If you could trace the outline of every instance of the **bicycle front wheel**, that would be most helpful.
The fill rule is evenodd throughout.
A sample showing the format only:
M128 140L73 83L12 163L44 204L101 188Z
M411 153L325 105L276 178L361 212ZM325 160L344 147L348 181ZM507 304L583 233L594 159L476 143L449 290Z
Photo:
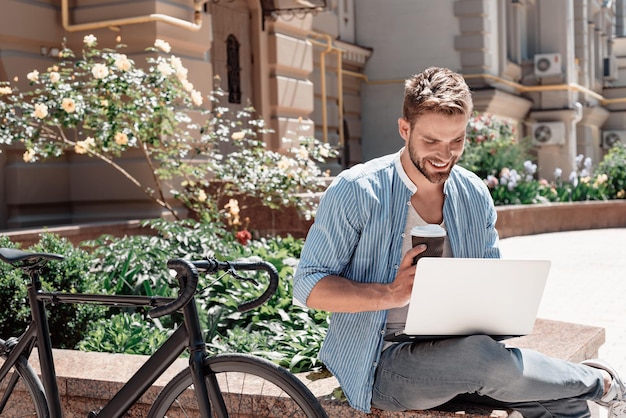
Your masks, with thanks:
M44 390L40 380L24 356L20 356L11 371L0 382L0 416L10 418L32 417L43 418L48 418L49 416ZM3 354L0 358L0 364L1 366L7 358Z
M267 360L246 354L224 354L205 359L204 372L208 384L207 374L215 373L226 409L228 418L297 417L316 418L326 418L327 415L319 402L307 387L296 377L285 369ZM200 417L189 370L183 370L162 391L151 408L149 416L155 418ZM216 410L212 406L212 417L223 418Z

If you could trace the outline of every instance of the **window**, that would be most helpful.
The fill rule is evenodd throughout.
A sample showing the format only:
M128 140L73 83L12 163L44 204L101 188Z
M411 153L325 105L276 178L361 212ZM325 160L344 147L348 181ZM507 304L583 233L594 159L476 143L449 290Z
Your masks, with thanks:
M241 70L240 65L240 59L239 55L240 43L234 35L230 34L227 39L227 77L228 85L229 103L241 104L241 85L240 74Z
M507 35L506 33L507 51L507 58L512 62L519 65L526 59L528 54L526 44L527 25L526 16L526 5L524 0L512 0L506 3Z

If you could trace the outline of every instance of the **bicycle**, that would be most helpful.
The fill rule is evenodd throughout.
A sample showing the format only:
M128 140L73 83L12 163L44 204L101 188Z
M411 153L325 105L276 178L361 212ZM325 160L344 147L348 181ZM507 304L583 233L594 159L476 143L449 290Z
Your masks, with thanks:
M182 311L183 322L111 399L97 411L88 412L88 418L122 417L151 386L164 371L187 349L189 356L189 365L164 386L149 410L148 418L175 417L296 417L327 418L326 414L320 403L303 382L287 370L265 359L242 353L210 355L203 337L195 300L199 271L210 274L222 271L237 279L255 282L253 278L242 277L237 271L265 271L270 277L269 285L258 298L239 305L240 312L253 309L265 303L277 289L278 275L274 266L267 262L221 262L211 259L190 262L182 259L170 259L167 264L170 269L175 271L180 290L178 297L83 294L42 291L42 267L51 260L62 261L64 256L48 253L23 251L18 249L1 248L0 259L25 271L29 279L27 285L31 316L30 324L21 336L0 340L0 417L35 416L39 418L62 418L62 412L45 304L97 304L121 307L150 307L149 317L156 318ZM27 360L36 346L39 358L41 381ZM18 382L26 388L21 391Z

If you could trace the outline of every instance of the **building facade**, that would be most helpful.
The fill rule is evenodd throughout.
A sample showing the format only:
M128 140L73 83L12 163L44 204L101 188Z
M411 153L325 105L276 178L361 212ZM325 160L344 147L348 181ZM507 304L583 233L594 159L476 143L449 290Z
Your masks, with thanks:
M48 68L56 59L54 55L65 37L70 48L79 49L84 35L95 34L101 46L113 46L118 38L128 46L127 55L137 57L158 38L167 40L189 70L189 80L204 93L211 91L213 76L219 75L234 102L251 102L259 114L277 132L264 138L271 149L282 150L282 138L302 124L309 125L316 138L341 146L341 158L327 167L333 171L397 150L402 144L395 121L400 116L404 79L430 66L446 66L464 75L473 91L476 110L514 121L520 134L534 138L540 175L549 179L557 166L566 173L573 169L576 155L583 154L598 163L612 140L626 141L626 74L620 67L626 67L626 0L207 0L135 0L129 3L110 0L4 0L0 20L0 80L23 79L30 70ZM5 146L0 155L0 229L144 218L161 216L160 210L106 165L71 154L47 163L27 164L22 161L23 149ZM129 155L119 162L139 175L146 170Z

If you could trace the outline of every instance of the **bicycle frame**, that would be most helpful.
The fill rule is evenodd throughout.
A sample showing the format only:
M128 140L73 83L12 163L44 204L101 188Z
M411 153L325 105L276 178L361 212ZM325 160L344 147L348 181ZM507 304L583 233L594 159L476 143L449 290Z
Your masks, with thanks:
M211 408L208 399L218 401L220 397L216 382L211 382L208 389L203 374L203 360L208 355L202 335L194 297L182 309L184 322L146 362L103 407L95 416L104 418L119 417L126 413L179 356L188 347L190 352L189 364L201 416L209 417ZM75 304L99 304L107 306L161 306L173 301L172 298L140 296L79 294L48 292L42 291L38 272L33 272L28 287L28 295L31 309L32 321L15 346L11 348L9 356L0 369L0 380L4 377L22 354L28 358L36 345L38 352L42 382L46 395L50 416L56 418L62 418L61 403L57 383L45 303L60 304L64 303ZM223 409L217 401L217 409Z

